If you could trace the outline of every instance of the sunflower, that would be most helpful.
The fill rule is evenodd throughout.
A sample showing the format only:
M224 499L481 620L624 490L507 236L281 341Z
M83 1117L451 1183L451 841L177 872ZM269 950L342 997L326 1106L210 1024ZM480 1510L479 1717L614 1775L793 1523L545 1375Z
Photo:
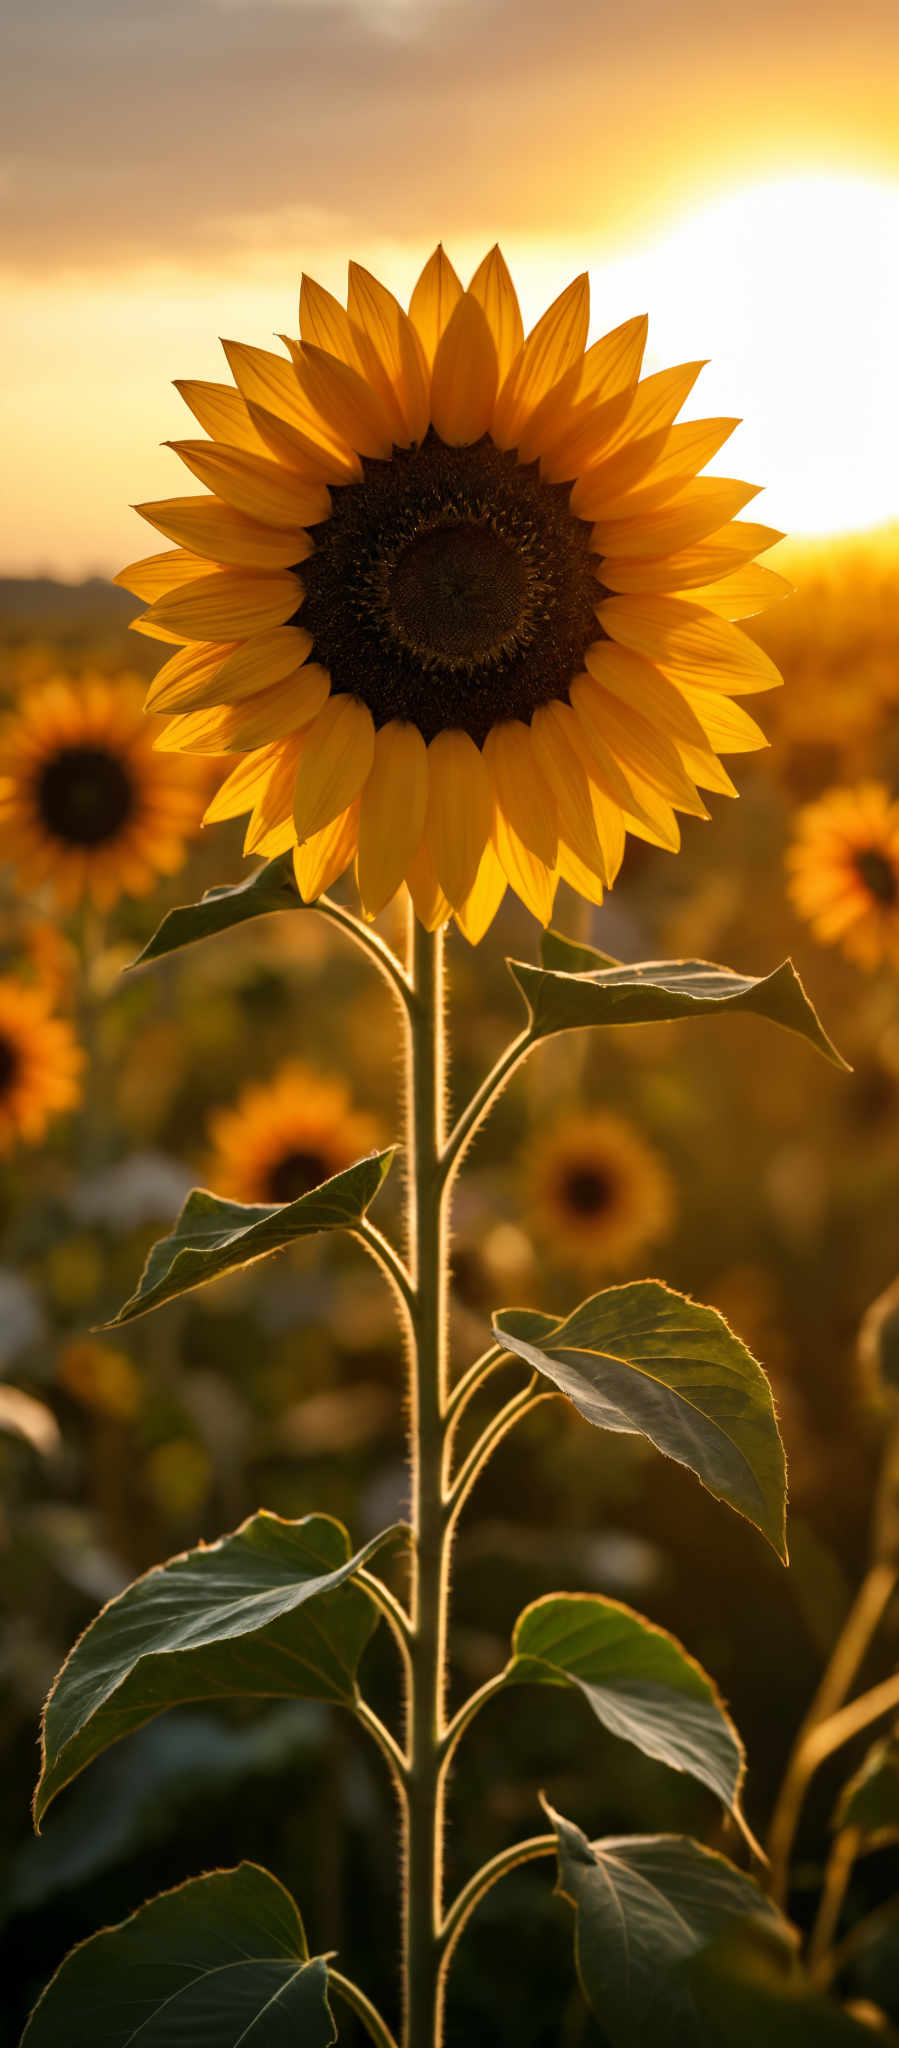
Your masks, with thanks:
M798 813L796 839L788 850L789 894L799 914L809 921L816 937L824 944L839 944L847 956L870 970L885 961L899 966L899 807L882 784L870 781L853 788L833 789Z
M707 817L699 789L736 794L717 753L762 747L765 736L735 699L781 681L770 659L731 622L759 611L788 587L753 558L782 536L736 515L757 492L743 482L700 474L738 423L729 417L675 423L702 366L696 361L640 379L648 322L635 317L588 347L589 294L586 274L566 288L525 338L517 297L499 249L489 252L465 290L440 247L415 285L408 313L369 272L351 264L346 307L309 278L301 284L299 341L283 336L288 357L233 342L223 344L234 385L182 381L177 387L208 437L170 444L211 495L147 503L136 509L178 547L123 570L118 582L150 602L136 629L177 645L152 684L147 706L170 717L163 746L242 755L207 811L210 821L251 813L244 850L271 854L293 848L298 890L311 901L354 861L364 913L375 916L406 881L420 920L432 930L453 915L473 942L487 929L508 884L545 924L560 876L595 903L619 870L627 830L671 850L680 845L676 811Z
M128 674L110 680L90 675L77 681L57 676L28 692L18 709L0 726L0 854L13 864L28 887L50 884L56 902L69 907L85 896L106 909L123 893L138 896L150 890L160 874L175 872L183 860L186 838L201 825L201 771L197 765L160 758L142 711L142 688L137 678Z
M297 1199L358 1159L378 1144L379 1132L375 1118L351 1108L348 1092L340 1081L323 1076L297 1063L286 1063L271 1081L246 1087L234 1107L215 1112L208 1125L215 1150L210 1163L210 1181L216 1191L247 1203L284 1203Z
M74 1106L79 1094L78 1080L84 1058L67 1021L51 1015L48 997L43 989L8 977L0 979L0 1155L10 1152L17 1139L31 1144L40 1141L53 1116Z
M585 1270L625 1268L641 1250L666 1236L673 1218L673 1184L665 1164L626 1120L609 1113L567 1116L536 1138L524 1160L524 1176L536 1234L549 1243L559 1261Z

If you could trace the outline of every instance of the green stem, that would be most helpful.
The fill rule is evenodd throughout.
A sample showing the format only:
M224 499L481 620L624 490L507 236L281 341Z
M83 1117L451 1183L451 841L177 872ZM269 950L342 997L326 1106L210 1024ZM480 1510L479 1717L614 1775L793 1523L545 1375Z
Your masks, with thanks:
M558 1399L556 1389L537 1391L540 1376L535 1372L527 1385L507 1401L505 1405L491 1420L461 1466L449 1492L452 1520L456 1520L482 1471L503 1438L516 1424L544 1401Z
M503 1052L458 1119L441 1155L441 1171L448 1188L458 1171L467 1148L492 1107L497 1096L536 1042L530 1024Z
M393 1286L399 1298L401 1307L411 1316L414 1310L415 1293L407 1267L390 1241L366 1216L353 1225L352 1233L363 1245Z
M489 1889L504 1876L524 1863L558 1852L558 1843L555 1835L544 1835L519 1842L502 1851L479 1870L458 1895L443 1921L440 1933L443 1950L441 1962L441 1995L454 1949L469 1918Z
M438 1934L442 1913L443 1814L440 1766L444 1716L449 1557L441 1484L446 1373L448 1282L448 1232L441 1168L446 1077L443 1026L443 934L427 935L412 914L410 922L411 980L416 1000L409 1010L407 1077L410 1235L409 1262L414 1278L410 1424L413 1546L412 1622L408 1744L404 1950L405 2006L404 2048L441 2048L437 2007L439 1957Z
M414 993L411 981L393 951L372 928L332 899L324 895L315 900L314 908L346 934L370 959L389 983L402 1002L408 1012L414 1006Z
M833 1947L854 1863L862 1841L861 1832L856 1826L844 1829L838 1834L829 1858L817 1914L809 1942L806 1959L808 1968L814 1980L826 1984L829 1980L828 1960Z
M360 2020L377 2048L397 2048L395 2037L376 2009L359 1987L328 1965L328 1988L339 1997Z

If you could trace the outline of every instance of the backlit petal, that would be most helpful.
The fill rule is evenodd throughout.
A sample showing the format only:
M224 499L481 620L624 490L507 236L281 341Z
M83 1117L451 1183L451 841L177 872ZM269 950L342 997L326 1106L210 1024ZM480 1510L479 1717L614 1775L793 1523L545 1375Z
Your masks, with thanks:
M205 432L215 440L232 447L237 447L262 455L268 452L250 418L244 397L230 385L194 380L175 380L175 387Z
M690 596L696 603L724 618L736 621L754 616L793 593L794 586L776 572L754 562L750 562L715 582L690 589Z
M190 708L196 690L206 691L218 673L224 660L234 649L229 645L214 644L205 646L191 643L169 659L157 673L149 687L145 705L145 710ZM205 696L202 701L213 702L213 697Z
M300 330L303 342L311 344L335 356L355 370L361 371L362 365L353 324L346 309L332 293L304 274L301 281L299 308Z
M739 695L777 687L783 679L766 653L731 624L675 597L617 596L606 600L597 610L604 629L621 644L645 655L673 680Z
M155 601L143 619L177 634L179 638L203 641L233 640L285 624L302 605L302 585L290 571L259 572L222 569L191 581L178 590Z
M632 317L595 342L584 356L577 398L593 397L605 399L636 386L644 353L648 330L648 315Z
M345 363L314 345L303 343L295 354L298 376L306 395L334 432L361 456L387 460L392 451L395 423L380 397L364 376Z
M360 798L357 876L359 891L366 914L374 917L392 898L403 880L423 833L427 806L428 766L427 746L417 727L408 722L390 721L376 732L372 767Z
M478 440L490 428L497 387L497 363L495 346L483 311L477 300L467 293L459 299L438 345L433 366L431 389L431 418L436 432L451 446L468 445Z
M499 395L493 429L494 440L503 448L515 446L524 423L540 401L584 354L589 322L589 279L584 272L564 290L536 323L508 374Z
M462 294L463 287L442 246L438 245L421 272L411 295L409 313L421 341L428 366L432 365L439 341Z
M496 724L486 736L483 753L493 785L496 803L503 813L510 831L547 870L554 866L557 843L557 807L551 788L538 767L530 730L521 720L511 720Z
M451 914L451 906L440 887L435 874L427 839L425 834L407 868L405 880L411 896L416 916L428 931L433 931L447 922Z
M755 523L735 521L691 547L683 548L673 554L647 560L610 554L603 556L601 579L608 589L620 592L654 591L661 593L692 589L730 575L751 560L761 550L783 537L775 531ZM783 580L775 576L772 583L780 584ZM697 479L708 483L712 479Z
M538 766L555 795L558 813L559 867L563 841L598 881L608 884L608 863L597 832L588 779L576 748L570 725L563 716L565 709L574 718L570 708L552 701L535 711L530 728Z
M581 516L611 518L634 516L667 501L708 464L741 422L737 419L721 417L678 423L665 429L659 429L616 454L608 463L603 458L595 474L583 479L585 494L590 493L590 507ZM652 461L642 463L638 474L633 468L637 449L645 450L652 444Z
M590 544L600 554L635 559L666 556L691 546L733 520L760 488L732 479L696 477L687 484L662 507L631 517L595 523Z
M348 313L360 332L360 343L365 371L397 419L396 440L401 446L424 438L428 423L427 365L408 317L393 294L360 264L349 263Z
M188 550L177 548L154 555L132 564L117 573L113 580L115 584L150 603L203 576L209 565Z
M357 699L342 693L332 695L307 731L294 802L294 819L299 843L323 829L352 803L370 772L374 753L374 727L369 709Z
M213 797L204 814L204 824L235 818L251 810L279 765L286 743L276 743L264 747L240 760Z
M497 806L494 819L494 845L506 879L527 909L545 926L551 918L557 883L554 869L538 859L522 841L509 822L504 812Z
M491 830L493 815L493 797L487 769L481 752L465 732L446 729L435 736L428 749L428 796L426 835L437 880L454 910L460 909L471 892Z
M348 867L356 851L358 834L359 805L357 800L328 825L295 848L293 859L298 889L305 902L312 902L330 887Z
M474 885L466 901L456 912L456 922L470 945L478 944L493 921L506 890L506 877L492 841L488 841L481 859Z
M255 522L223 500L202 495L138 504L134 509L146 520L169 538L211 560L239 567L273 569L296 566L312 552L312 544L307 533L300 528L280 529Z
M217 677L217 685L221 691L221 701L239 700L284 679L305 663L312 648L312 636L305 628L290 626L283 626L254 635L226 654Z
M196 441L168 443L191 471L218 496L250 517L271 525L290 528L317 524L330 515L330 494L321 483L306 484L277 462L234 448Z
M280 419L251 399L247 408L268 452L307 481L344 485L361 479L362 469L358 456L343 444L324 446L289 423Z
M468 290L483 308L496 350L499 382L504 380L524 343L524 328L518 300L510 274L498 245L494 245L479 265L471 279Z

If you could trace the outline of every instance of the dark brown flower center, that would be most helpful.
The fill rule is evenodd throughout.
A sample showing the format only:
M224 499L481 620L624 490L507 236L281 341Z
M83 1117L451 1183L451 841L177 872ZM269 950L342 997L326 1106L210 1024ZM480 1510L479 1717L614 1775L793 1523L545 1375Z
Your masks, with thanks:
M899 879L894 865L882 851L874 847L859 850L855 855L854 863L860 879L870 895L874 897L878 904L888 907L894 906L899 898Z
M0 1030L0 1099L11 1091L19 1075L21 1064L21 1054L18 1045Z
M395 451L390 461L364 460L361 482L332 489L332 516L313 530L315 553L298 568L307 595L296 620L313 634L312 657L329 669L334 691L355 695L368 705L377 727L392 719L412 720L428 740L445 728L462 728L480 745L493 724L512 717L528 721L538 705L566 694L590 643L603 636L594 609L605 593L597 575L597 558L589 551L590 527L569 512L570 485L546 485L536 463L520 465L486 438L471 447L449 448L430 430L421 448Z
M265 1199L272 1203L287 1203L297 1199L319 1185L331 1175L333 1167L320 1152L310 1149L295 1148L285 1153L271 1163L266 1174Z
M116 838L134 811L135 799L134 783L123 761L103 747L72 745L61 748L42 766L36 782L36 800L43 826L54 837L74 847L93 848Z
M580 1217L590 1218L602 1215L614 1202L616 1189L613 1177L599 1168L588 1165L581 1165L570 1169L565 1176L563 1186L563 1199L566 1207Z

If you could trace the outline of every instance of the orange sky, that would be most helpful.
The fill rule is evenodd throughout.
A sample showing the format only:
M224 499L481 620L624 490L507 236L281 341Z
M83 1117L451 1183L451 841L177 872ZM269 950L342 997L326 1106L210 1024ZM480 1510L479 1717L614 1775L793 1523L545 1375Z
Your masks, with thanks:
M636 311L650 311L650 362L711 355L695 397L699 410L744 413L733 464L771 486L759 516L799 527L858 526L899 512L899 414L893 388L899 349L899 20L894 0L859 0L852 8L765 1L727 13L716 0L675 8L650 0L612 11L597 0L224 0L29 0L13 0L0 106L0 419L8 481L0 531L0 573L107 571L145 546L128 501L191 488L162 440L185 430L173 376L223 376L217 334L268 344L273 330L296 331L296 290L302 267L339 287L348 253L373 265L404 295L438 235L462 268L499 235L531 313L576 270L590 266L596 331Z

